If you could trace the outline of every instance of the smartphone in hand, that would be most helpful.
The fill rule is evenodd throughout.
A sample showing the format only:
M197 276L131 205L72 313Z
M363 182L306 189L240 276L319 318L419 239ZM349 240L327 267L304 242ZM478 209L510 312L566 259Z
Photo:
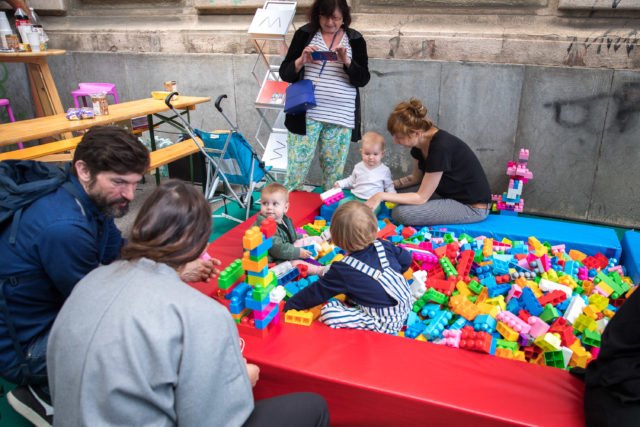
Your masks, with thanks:
M333 51L315 51L311 53L312 59L318 61L337 61L337 53Z

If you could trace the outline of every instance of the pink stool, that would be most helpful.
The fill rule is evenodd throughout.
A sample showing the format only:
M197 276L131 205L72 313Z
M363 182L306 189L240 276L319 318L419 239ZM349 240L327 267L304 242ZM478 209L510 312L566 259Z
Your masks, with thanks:
M10 122L15 122L15 121L10 104L9 100L7 99L0 99L0 106L5 106L9 117ZM24 149L23 148L22 142L19 142L18 145L20 149Z
M90 96L97 93L104 92L110 94L114 97L114 103L117 104L119 103L115 84L105 83L79 83L79 89L70 92L74 99L75 108L79 108L78 97L81 97L83 102L84 107L87 107L87 102L85 97Z

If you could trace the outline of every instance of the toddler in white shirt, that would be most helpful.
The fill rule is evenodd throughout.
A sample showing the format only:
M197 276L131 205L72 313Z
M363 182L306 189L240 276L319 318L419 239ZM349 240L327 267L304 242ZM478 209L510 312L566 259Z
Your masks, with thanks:
M364 202L378 192L385 192L396 193L392 180L390 169L381 162L386 152L384 148L384 137L377 132L371 131L364 134L362 138L362 146L360 150L362 157L362 161L356 164L352 173L349 177L335 182L333 188L351 189L354 198L343 199L340 204L342 204L349 200L357 199Z

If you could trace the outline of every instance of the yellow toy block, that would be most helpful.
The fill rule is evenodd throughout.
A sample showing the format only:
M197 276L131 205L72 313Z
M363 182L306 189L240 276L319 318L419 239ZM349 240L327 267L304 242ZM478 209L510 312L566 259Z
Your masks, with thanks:
M614 291L613 288L612 288L603 281L600 281L597 285L607 296L611 295Z
M290 323L297 324L305 326L309 326L314 319L313 315L314 316L312 312L308 310L290 310L285 313L285 322Z
M506 324L502 322L498 321L496 327L496 331L502 335L505 340L514 342L518 341L519 333L517 332Z
M491 238L485 238L484 241L482 253L484 257L490 257L493 252L493 239Z
M507 244L512 245L513 243L513 242L505 237L506 238L503 238L501 242Z
M318 257L316 258L320 258L324 256L333 250L333 249L332 245L327 242L324 242L320 243L320 250L318 250Z
M314 227L320 229L326 226L326 220L322 219L324 220L315 219L313 225Z
M244 252L242 260L242 268L247 271L258 272L262 271L268 264L268 259L266 256L262 258L258 261L254 261L250 259L249 252Z
M561 340L558 334L554 334L548 332L544 334L537 337L533 342L544 351L555 351L560 349L561 344Z
M466 297L470 296L472 294L467 285L464 281L458 281L456 284L456 288L460 293Z
M243 239L243 248L246 250L251 250L255 248L261 244L263 240L263 235L258 226L254 226L245 232Z
M343 259L344 257L344 255L340 253L339 254L335 254L337 255L329 262L331 263L339 261Z
M576 319L573 325L574 329L578 330L578 331L582 332L586 329L593 331L597 331L597 324L595 320L589 317L585 313L581 313Z
M583 313L590 318L594 320L598 320L598 314L600 310L594 305L593 304L589 304L588 306L583 308Z
M479 303L476 302L476 306L477 306L480 313L483 314L487 314L494 318L496 318L497 315L501 310L499 306L490 304L485 302Z
M595 286L593 282L588 280L584 280L582 283L582 287L584 290L586 295L591 295Z
M514 358L514 354L513 353L510 349L504 348L496 348L495 352L495 356L501 357L509 359L513 359Z
M613 311L608 309L605 309L601 312L605 315L604 316L610 319L615 315L615 311L614 313Z
M576 261L583 261L586 257L587 259L587 255L577 250L573 249L571 249L568 254L570 258Z
M416 341L420 341L427 342L427 339L421 334L419 335L415 338Z
M479 313L478 307L461 294L458 294L450 298L449 302L449 306L453 312L461 316L472 322Z
M394 208L397 204L392 202L385 202L386 207L390 210ZM387 221L388 221L388 219L384 219Z
M577 288L577 284L573 278L573 277L567 274L563 276L558 279L558 283L568 286L573 290Z
M489 298L484 301L485 303L500 307L501 310L506 310L506 304L503 295L498 295L498 296L491 298Z
M524 362L526 362L526 359L524 351L520 350L519 350L514 353L514 358L512 359Z
M274 274L272 271L268 271L270 272L264 278L256 276L248 275L246 277L246 282L252 286L266 287L269 284L274 280Z
M549 269L549 270L540 276L548 280L558 283L558 279L559 279L555 270L551 269Z

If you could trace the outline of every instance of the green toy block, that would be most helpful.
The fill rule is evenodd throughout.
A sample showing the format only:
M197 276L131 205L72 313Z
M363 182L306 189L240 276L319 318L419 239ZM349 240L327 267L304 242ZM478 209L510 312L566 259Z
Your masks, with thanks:
M545 307L543 311L538 317L542 320L549 324L550 324L556 319L561 316L559 312L553 305L549 303Z
M457 270L456 269L451 262L448 257L442 257L439 261L439 262L447 277L447 278L451 276L458 276Z
M484 287L484 286L475 280L471 280L468 285L468 287L472 292L476 294L480 294L480 293Z
M433 288L429 288L426 292L421 299L425 299L427 303L428 302L431 301L435 302L439 304L446 304L448 300L448 297L444 294L440 292L439 292Z
M582 340L581 340L583 344L600 348L601 342L601 335L596 331L592 331L588 329L585 329L582 336Z
M564 358L562 352L562 351L548 351L544 352L545 365L560 368L565 368L564 362Z
M519 346L517 342L504 340L505 339L497 339L496 342L496 347L499 348L505 348L510 350L515 353L517 351L518 351Z
M307 224L302 227L308 235L309 236L319 236L321 233L314 228Z
M237 281L244 273L240 259L237 259L221 272L218 278L218 287L221 289L227 289Z
M443 241L448 244L454 242L454 238L452 234L453 233L446 233L443 238Z

